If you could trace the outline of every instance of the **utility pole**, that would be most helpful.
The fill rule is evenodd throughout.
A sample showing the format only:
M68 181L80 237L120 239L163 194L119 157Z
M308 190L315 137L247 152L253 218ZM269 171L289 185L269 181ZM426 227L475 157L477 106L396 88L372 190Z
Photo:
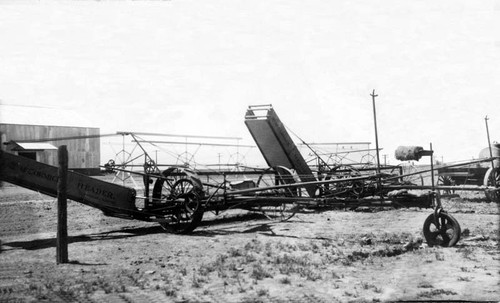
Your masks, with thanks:
M492 148L491 145L489 132L488 121L489 119L487 115L485 118L485 120L487 135L488 145L489 149L490 157L491 158L493 158ZM492 170L494 170L494 160L492 159L491 164Z
M218 162L219 172L221 169L221 162L220 161L221 157L221 153L218 153Z
M372 96L373 112L374 117L375 137L376 148L377 164L377 173L379 176L378 181L379 179L379 186L380 184L380 157L379 152L378 135L377 124L376 113L375 98L379 96L375 94L375 90L374 89L371 95Z
M496 190L498 187L498 182L497 173L495 167L495 159L493 159L493 154L492 149L489 132L488 121L489 119L486 115L485 120L486 127L488 143L491 161L491 172L490 176L489 176L493 186ZM498 201L499 199L499 195L500 193L497 191L495 191L494 199ZM486 185L488 185L488 181L487 180Z

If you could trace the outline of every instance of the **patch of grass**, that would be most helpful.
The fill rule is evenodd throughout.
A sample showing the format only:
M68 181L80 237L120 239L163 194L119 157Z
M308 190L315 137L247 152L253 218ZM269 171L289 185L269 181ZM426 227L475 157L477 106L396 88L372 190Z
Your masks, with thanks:
M323 248L327 248L333 246L333 241L331 240L323 240L321 243L323 247Z
M239 249L237 249L233 247L231 247L228 252L229 257L238 257L243 255L243 252Z
M256 295L249 297L242 298L241 303L263 303L267 301L262 298L261 298Z
M396 246L392 247L387 246L385 248L373 251L369 251L357 250L353 251L349 254L342 258L339 258L342 264L346 266L350 266L354 262L360 261L364 263L366 259L368 264L374 264L372 257L396 257L406 252L404 248L400 246Z
M308 280L315 281L323 278L319 269L319 264L311 262L311 256L309 255L296 256L288 254L285 254L281 256L277 256L274 260L274 264L278 265L278 269L280 273L285 275L296 274Z
M247 263L251 263L256 261L257 260L255 256L255 255L250 252L247 252L244 256L244 262Z
M267 257L271 257L274 253L273 249L272 244L271 242L266 242L265 247L264 245L264 250L265 254Z
M352 260L351 260L348 258L341 258L341 264L345 266L351 266L353 264Z
M373 284L366 282L361 282L361 286L364 290L368 290L373 289L373 291L377 293L381 293L382 291L381 289L377 287Z
M292 252L297 250L297 246L292 244L286 243L284 243L280 241L281 242L276 243L276 245L275 246L278 251L285 252Z
M311 249L313 253L318 253L320 251L320 247L318 245L317 241L311 241L310 244L310 251Z
M369 252L361 251L353 251L351 254L347 255L347 257L349 260L354 262L355 261L362 260L367 258L371 255L370 254Z
M163 289L163 291L167 297L176 297L178 293L179 289L174 286L175 285L167 284Z
M449 290L439 289L434 289L430 291L421 292L417 294L418 297L431 298L435 298L436 296L443 295L456 295L457 293L453 291Z
M211 272L215 271L215 267L210 263L211 264L202 263L198 269L198 272L203 276L208 276Z
M402 244L411 240L413 240L413 235L409 233L404 232L402 233L386 233L382 236L380 241L384 243L391 244ZM374 238L374 235L370 237Z
M192 287L197 288L201 288L202 284L207 282L205 276L200 276L202 275L197 274L196 270L193 270L192 285Z
M417 287L420 288L434 288L434 286L428 282L420 282Z
M344 295L351 297L357 297L357 293L353 293L348 291L344 291Z
M225 270L226 265L226 261L229 256L226 254L220 254L216 257L215 261L207 263L202 264L198 270L201 276L207 276L212 272L217 272L219 277L226 277ZM232 263L228 265L231 266Z
M442 252L438 251L437 252L436 250L435 255L436 260L440 261L444 261L445 260L444 255Z
M238 270L237 265L236 267L236 263L232 262L228 264L228 268L230 271L234 271Z
M127 291L126 285L131 285L144 289L145 281L140 274L134 274L134 272L122 270L118 279L107 279L100 276L81 277L76 279L71 279L67 277L59 277L55 279L47 279L41 284L29 284L28 291L39 300L47 299L49 294L51 293L68 298L76 298L90 294L91 294L97 291L103 291L107 294L112 293L122 293Z
M468 259L473 261L477 261L476 257L475 259L474 256L474 251L472 247L461 247L463 248L459 248L458 250L465 259Z
M301 242L297 244L297 248L301 251L310 251L311 249L310 243L303 243Z
M36 283L31 283L28 288L28 292L34 296L37 300L46 300L48 299L47 294L48 296L48 291L46 287L43 285Z
M242 293L246 292L246 290L243 286L240 279L239 274L240 273L236 273L234 276L234 277L236 280L238 284L238 290L241 294Z
M291 284L291 281L289 277L284 277L280 279L280 283L288 285Z
M269 290L264 288L260 288L262 289L258 289L257 292L256 292L259 297L268 296L269 294Z
M229 256L225 254L221 254L219 255L218 255L215 262L217 265L221 265L224 264L228 257Z
M250 251L254 251L259 252L263 251L262 242L256 239L252 239L251 241L247 243L244 247L244 250L248 252Z
M309 257L307 256L298 257L290 254L285 254L281 256L277 256L274 260L274 263L280 265L292 265L305 266L309 265L310 261L309 262Z
M267 271L261 264L254 264L250 277L257 280L261 280L265 278L272 277L272 274Z
M468 282L472 280L472 278L468 277L463 277L461 276L456 280L461 281Z
M305 277L308 280L312 281L316 281L322 279L322 277L321 273L313 268L304 268L298 272L301 277Z

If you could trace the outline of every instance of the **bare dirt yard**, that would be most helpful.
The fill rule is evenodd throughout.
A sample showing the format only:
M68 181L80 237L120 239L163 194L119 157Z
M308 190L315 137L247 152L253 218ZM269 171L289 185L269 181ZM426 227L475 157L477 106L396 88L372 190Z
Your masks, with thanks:
M337 210L300 212L287 222L273 222L260 215L227 214L216 216L208 214L201 225L190 236L165 233L157 224L106 217L98 210L70 201L68 205L69 264L56 264L56 240L57 212L55 199L5 184L0 190L0 302L378 302L408 300L463 300L498 301L500 296L499 213L498 204L485 202L480 193L466 193L443 199L445 209L460 222L463 237L454 248L427 247L422 234L422 224L432 209L390 209L374 211L359 211Z

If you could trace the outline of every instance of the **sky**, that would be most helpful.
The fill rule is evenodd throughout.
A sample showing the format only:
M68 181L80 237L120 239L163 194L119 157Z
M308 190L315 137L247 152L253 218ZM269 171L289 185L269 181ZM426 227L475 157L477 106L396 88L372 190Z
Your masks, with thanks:
M195 135L242 137L242 144L254 144L243 121L248 105L272 104L282 122L301 139L309 143L370 141L375 149L374 119L371 93L375 90L379 146L392 164L396 162L393 151L401 145L433 146L437 158L448 162L477 158L480 150L487 146L485 119L487 115L491 141L500 140L500 1L430 0L401 1L397 0L322 1L272 0L240 1L236 0L104 1L18 1L0 0L0 103L5 104L69 109L75 111L103 133L129 131Z

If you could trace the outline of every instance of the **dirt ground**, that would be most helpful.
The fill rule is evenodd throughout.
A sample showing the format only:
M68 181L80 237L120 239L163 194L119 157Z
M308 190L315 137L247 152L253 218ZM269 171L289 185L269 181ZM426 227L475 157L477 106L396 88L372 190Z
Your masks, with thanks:
M396 209L372 211L329 210L320 212L308 211L300 212L287 222L273 222L260 215L237 212L215 216L207 213L202 224L190 236L165 233L157 224L106 217L98 210L73 202L68 204L69 264L56 264L56 240L57 212L55 199L5 184L0 190L0 302L378 302L408 300L468 300L497 301L500 296L499 209L497 204L484 202L482 194L468 193L442 199L445 209L460 222L463 239L453 248L428 247L423 239L422 226L426 217L431 213L430 209Z

